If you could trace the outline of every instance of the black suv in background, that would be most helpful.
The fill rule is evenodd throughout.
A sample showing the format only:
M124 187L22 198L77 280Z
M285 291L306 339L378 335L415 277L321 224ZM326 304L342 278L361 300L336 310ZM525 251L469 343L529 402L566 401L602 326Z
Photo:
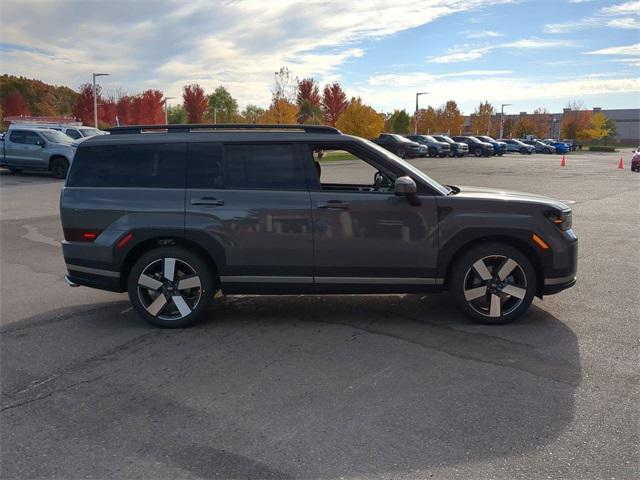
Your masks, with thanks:
M346 135L331 127L266 125L219 125L118 126L107 136L96 136L81 142L60 197L61 219L64 235L63 252L68 272L66 283L128 293L135 310L152 324L164 327L183 327L204 316L216 290L226 294L423 293L448 289L462 310L478 322L493 324L510 322L528 310L534 296L556 293L575 284L577 264L577 239L573 232L571 208L557 200L528 194L483 188L443 185L388 151L367 140ZM315 158L328 151L347 151L361 163L360 169L324 171Z
M401 158L412 158L422 156L426 156L428 152L426 148L422 148L420 144L410 140L398 134L388 133L381 133L378 138L371 140L375 143L386 149Z
M485 142L481 141L475 137L471 136L453 136L453 140L457 142L461 142L467 144L469 149L469 153L475 155L476 157L485 156L492 156L494 153L494 149L492 144Z
M469 148L467 144L462 142L457 142L452 139L447 135L430 135L438 141L446 142L450 144L451 150L450 156L463 157L469 153Z
M425 146L428 148L428 155L431 157L439 156L440 157L448 157L451 153L451 147L449 143L437 140L429 135L405 135L410 140Z

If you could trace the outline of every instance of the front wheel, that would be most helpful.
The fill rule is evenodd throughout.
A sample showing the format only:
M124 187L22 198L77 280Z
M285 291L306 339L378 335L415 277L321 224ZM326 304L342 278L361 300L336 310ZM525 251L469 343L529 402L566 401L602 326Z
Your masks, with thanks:
M406 159L406 153L404 149L402 148L401 148L397 150L397 156L404 159L405 157Z
M479 149L475 149L474 154L477 157L481 157L483 154L482 150L478 148Z
M523 147L521 148L520 148L519 152L524 155L525 154L527 154L527 149Z
M183 248L177 247L162 247L147 252L136 261L129 274L128 281L128 292L131 303L139 314L151 324L165 328L179 328L188 326L201 318L214 296L214 282L212 273L203 259Z
M509 245L493 242L478 245L464 253L453 266L448 283L449 288L459 308L476 322L484 324L504 324L513 321L528 310L536 291L536 280L535 271L529 259L517 249Z
M69 167L69 162L64 158L60 157L56 157L51 161L50 168L52 174L54 178L61 179L65 179L67 175Z

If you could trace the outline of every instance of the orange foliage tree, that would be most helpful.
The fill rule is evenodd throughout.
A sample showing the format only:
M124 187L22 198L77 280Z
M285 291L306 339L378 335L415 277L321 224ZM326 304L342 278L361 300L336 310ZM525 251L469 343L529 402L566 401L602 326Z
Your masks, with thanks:
M295 124L298 116L298 107L287 100L283 98L274 100L271 106L262 116L259 123L266 124L276 124L280 125L287 124Z
M208 105L208 101L203 89L197 84L190 85L183 86L183 105L187 112L188 123L202 123L204 114Z

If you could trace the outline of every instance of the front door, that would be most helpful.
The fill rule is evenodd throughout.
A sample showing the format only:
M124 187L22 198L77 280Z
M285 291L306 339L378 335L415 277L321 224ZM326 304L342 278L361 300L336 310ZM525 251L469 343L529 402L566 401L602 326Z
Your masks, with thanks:
M188 179L186 195L186 236L206 245L216 262L223 289L230 292L246 290L256 291L256 285L268 288L278 285L313 286L313 242L309 192L307 188L305 168L300 153L302 147L291 144L252 144L190 143L188 154Z
M429 285L439 283L435 276L438 244L437 211L435 197L428 195L420 195L420 205L411 204L406 197L396 196L393 192L393 181L397 175L389 171L380 171L374 160L356 151L342 152L338 155L351 155L353 161L349 163L320 162L318 168L320 175L318 188L311 190L311 198L314 232L315 284L402 285ZM317 145L311 148L322 151L324 158L329 158L336 153Z
M8 135L8 143L5 139L6 163L10 165L24 168L31 167L42 167L42 163L40 159L42 155L43 149L41 145L45 142L37 133L24 130L11 130Z

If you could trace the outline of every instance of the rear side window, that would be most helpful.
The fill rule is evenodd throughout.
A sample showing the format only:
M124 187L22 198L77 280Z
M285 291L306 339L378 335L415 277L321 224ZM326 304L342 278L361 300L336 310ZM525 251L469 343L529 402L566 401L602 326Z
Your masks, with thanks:
M189 145L189 163L188 184L189 188L218 189L222 188L233 189L266 189L295 190L306 189L306 183L304 166L293 145L288 144L224 145L213 143L194 143Z
M81 134L77 131L75 130L69 129L64 133L73 139L76 139L81 138Z
M80 147L76 153L68 179L67 185L74 187L108 187L131 188L184 188L185 180L185 160L186 146L182 144L148 144L146 145L106 145L86 147Z

